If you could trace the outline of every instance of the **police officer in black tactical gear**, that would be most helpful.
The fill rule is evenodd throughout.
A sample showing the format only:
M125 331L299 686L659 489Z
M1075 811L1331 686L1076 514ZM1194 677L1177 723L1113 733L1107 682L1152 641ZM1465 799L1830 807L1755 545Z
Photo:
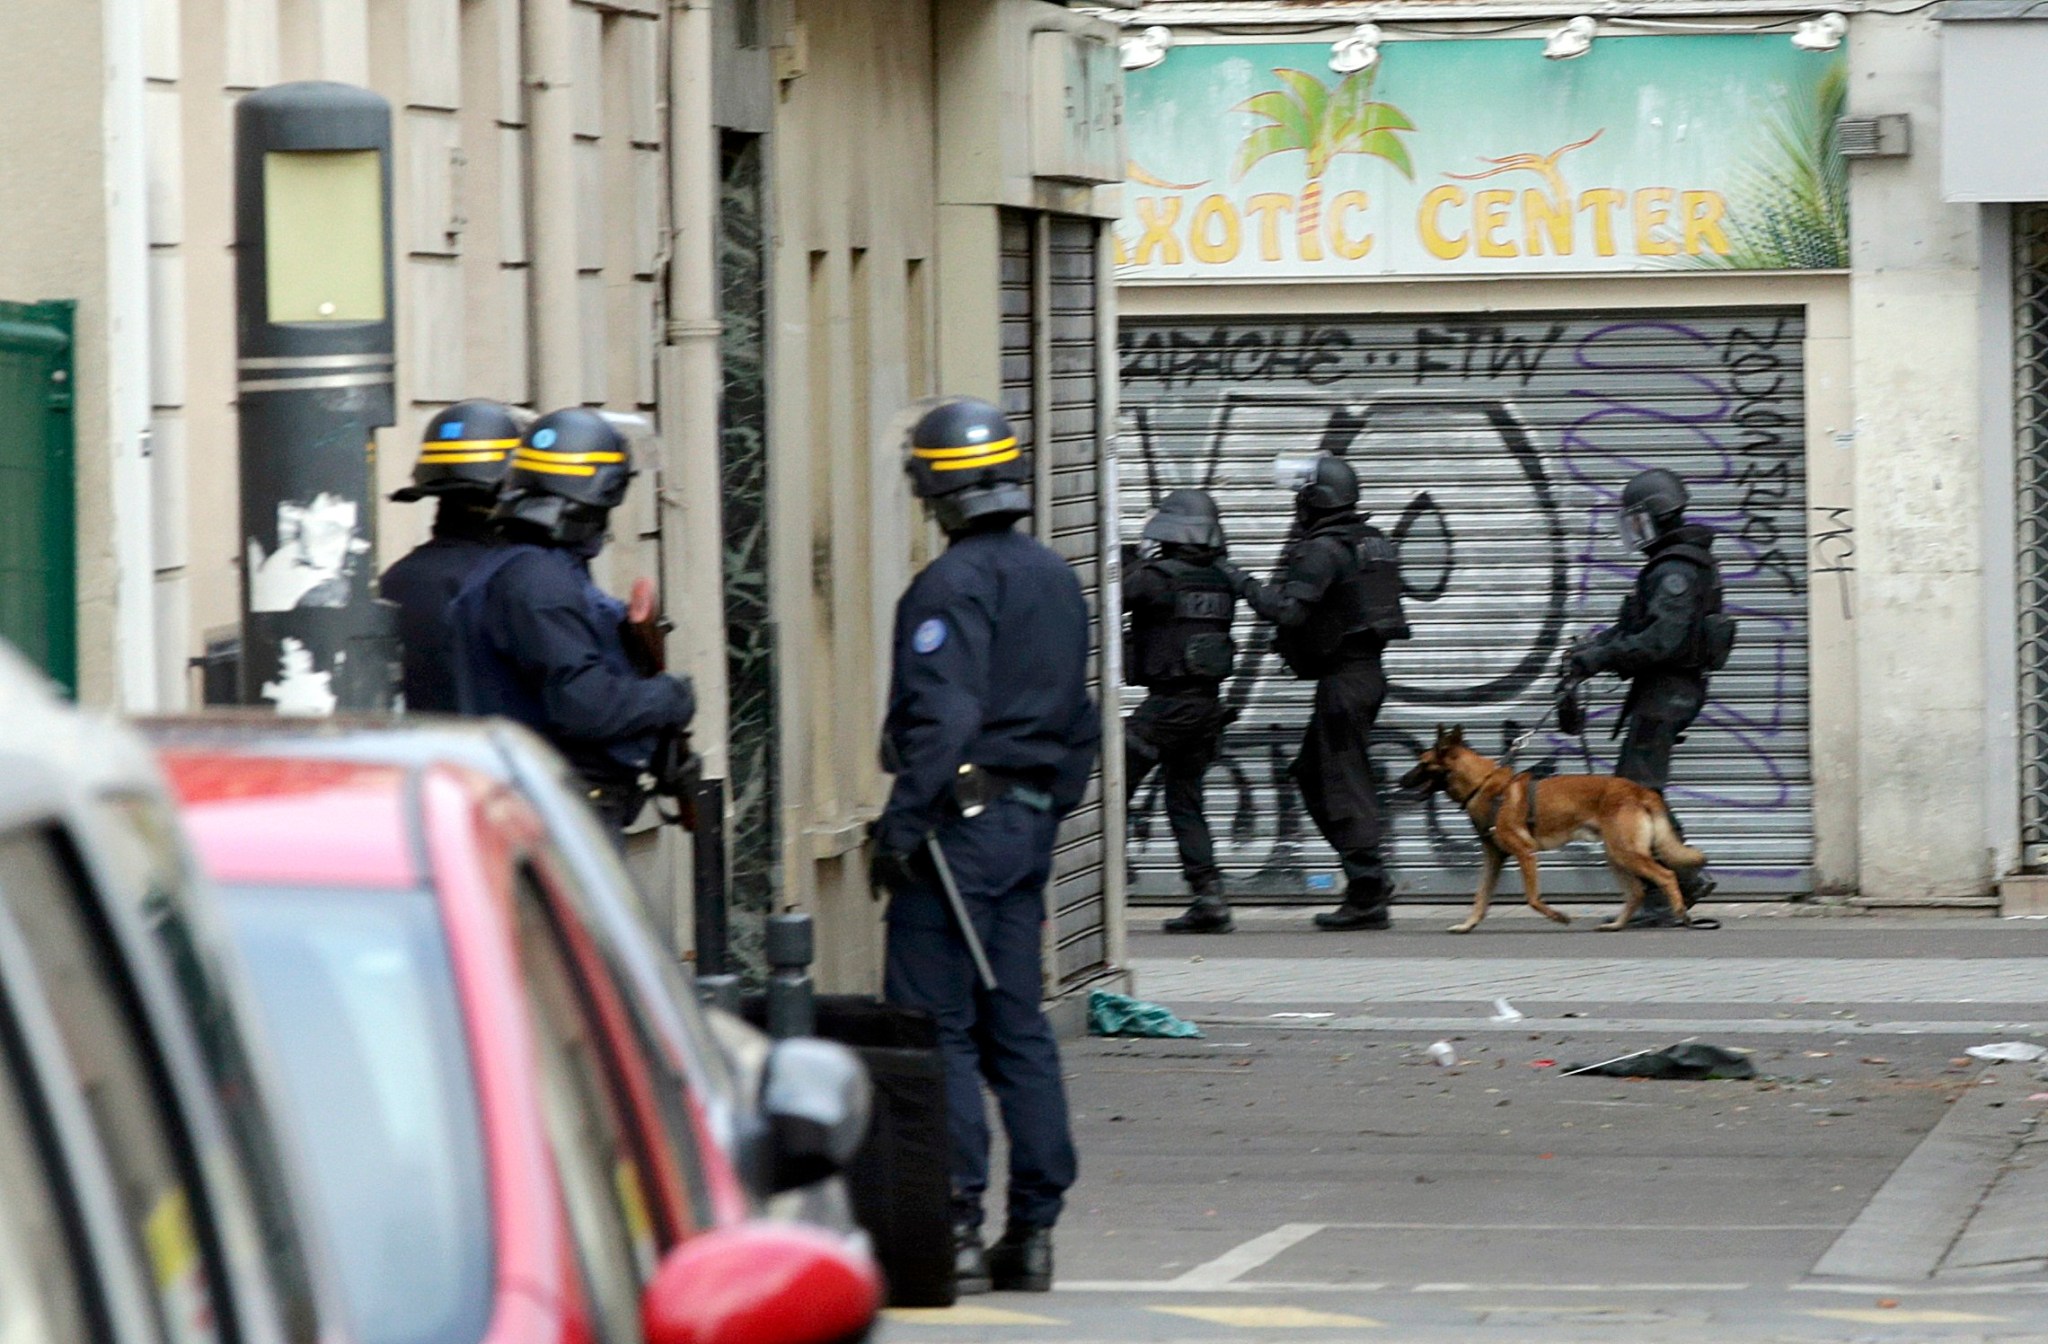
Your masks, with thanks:
M605 544L608 514L622 502L635 472L627 442L602 415L579 407L554 412L536 421L517 447L494 514L506 543L483 562L449 607L459 708L468 715L502 715L520 721L548 738L584 777L593 807L618 835L637 816L647 797L641 780L665 742L685 733L695 711L694 693L686 678L639 672L628 653L622 629L627 606L596 587L587 567Z
M1162 922L1166 933L1228 933L1234 927L1203 806L1203 776L1217 757L1228 714L1218 691L1234 669L1235 647L1231 637L1237 586L1216 563L1226 556L1226 541L1215 500L1205 491L1184 488L1167 494L1141 534L1159 550L1125 571L1122 604L1130 622L1125 662L1127 678L1151 692L1125 723L1126 792L1132 798L1155 767L1161 774L1167 816L1194 901L1183 914Z
M1619 525L1624 543L1647 557L1614 625L1575 646L1568 656L1563 689L1568 696L1582 681L1609 672L1631 682L1616 728L1626 732L1614 773L1662 792L1670 780L1673 749L1705 704L1710 673L1725 665L1733 643L1736 624L1723 614L1723 585L1713 551L1714 534L1709 528L1683 521L1689 495L1682 480L1670 471L1651 468L1632 478L1622 492ZM1682 923L1653 889L1631 927L1670 927ZM1681 892L1690 908L1711 893L1716 885L1701 867L1676 871Z
M408 712L455 713L457 706L447 608L477 567L501 542L490 515L522 431L520 413L499 402L474 400L454 404L429 420L413 473L413 483L390 496L396 502L414 502L432 496L438 501L430 538L391 566L380 579L380 597L397 604L403 652L403 693Z
M1311 458L1282 458L1276 477L1296 489L1296 519L1273 584L1261 584L1230 565L1241 594L1257 614L1277 624L1274 646L1296 677L1316 682L1312 713L1292 772L1311 818L1339 857L1348 884L1338 909L1316 915L1315 926L1333 931L1388 929L1393 887L1382 850L1384 829L1369 758L1370 736L1388 690L1381 655L1389 642L1408 638L1397 555L1393 544L1357 512L1358 482L1353 468L1341 458L1323 453Z
M907 468L915 491L949 537L949 547L917 576L898 604L882 762L895 777L888 802L871 833L871 880L888 895L885 994L891 1004L926 1011L936 1019L944 1064L958 1289L1047 1291L1052 1279L1052 1230L1077 1170L1055 1038L1041 1010L1041 930L1057 825L1083 798L1099 746L1099 711L1086 692L1089 617L1077 579L1057 554L1012 526L1030 513L1029 470L1007 418L986 401L954 397L928 409L912 430ZM1008 1221L1001 1239L984 1251L981 1235L990 1146L980 1085L984 1078L995 1096L1009 1141ZM985 986L945 885L949 880L996 980Z

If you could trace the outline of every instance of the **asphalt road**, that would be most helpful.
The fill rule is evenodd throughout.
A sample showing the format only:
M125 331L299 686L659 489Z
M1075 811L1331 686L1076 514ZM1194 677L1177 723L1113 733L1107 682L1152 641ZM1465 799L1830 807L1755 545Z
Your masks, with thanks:
M1059 1286L1050 1296L990 1295L944 1313L897 1313L885 1330L890 1341L1255 1341L1340 1338L1515 1341L2048 1340L2048 1161L2036 1178L2028 1138L2048 1099L2037 1065L1967 1061L1961 1049L1992 1039L2048 1042L2048 988L2034 990L2030 961L2048 952L2048 925L2033 922L1740 919L1720 933L1597 934L1507 918L1457 940L1434 909L1385 936L1303 933L1300 911L1255 916L1228 939L1132 938L1139 989L1205 1026L1201 1041L1084 1040L1066 1051L1083 1174L1059 1233ZM1564 1076L1569 1066L1693 1038L1751 1051L1757 1080L1679 1082ZM1521 1020L1496 1021L1495 991L1504 986ZM1448 1040L1461 1062L1441 1068L1427 1050Z

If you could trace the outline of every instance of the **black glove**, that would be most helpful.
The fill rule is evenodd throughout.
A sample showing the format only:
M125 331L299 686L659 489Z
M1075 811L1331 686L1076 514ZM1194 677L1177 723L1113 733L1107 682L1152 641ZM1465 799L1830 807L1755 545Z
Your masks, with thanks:
M1557 717L1560 730L1570 736L1582 736L1586 727L1586 715L1584 706L1578 694L1579 679L1568 674L1560 684Z
M919 882L919 862L923 855L922 847L905 851L884 843L876 834L875 827L871 824L869 836L869 879L872 895L876 900Z

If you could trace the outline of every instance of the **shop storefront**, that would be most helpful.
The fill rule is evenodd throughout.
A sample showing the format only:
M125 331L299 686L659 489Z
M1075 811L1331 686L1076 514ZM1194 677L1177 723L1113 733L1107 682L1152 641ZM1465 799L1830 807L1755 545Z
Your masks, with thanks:
M1389 652L1392 691L1372 744L1386 786L1445 722L1492 753L1545 720L1564 648L1612 619L1637 564L1616 538L1615 496L1635 470L1665 465L1691 483L1695 519L1713 526L1741 641L1681 752L1672 798L1732 896L1802 898L1816 886L1816 745L1815 650L1849 617L1849 577L1817 559L1840 467L1813 454L1846 415L1813 403L1815 382L1834 388L1847 250L1846 173L1832 142L1847 75L1842 54L1801 51L1780 35L1604 38L1579 61L1544 61L1539 40L1390 40L1366 70L1333 74L1327 43L1186 43L1130 81L1133 178L1120 231L1123 532L1132 536L1160 493L1198 485L1218 495L1238 561L1268 570L1288 530L1291 500L1271 483L1275 454L1320 446L1355 462L1373 521L1400 545L1413 639ZM1307 713L1309 685L1291 680L1259 635L1228 692L1237 714L1207 800L1234 889L1276 898L1327 899L1341 881L1285 773ZM1479 848L1465 818L1441 802L1394 805L1394 863L1409 895L1469 895ZM1583 740L1542 726L1517 762L1571 772L1611 770L1620 690L1605 682ZM1132 802L1133 895L1171 899L1180 884L1160 801L1148 791ZM1551 891L1611 891L1597 853L1578 846L1545 871Z

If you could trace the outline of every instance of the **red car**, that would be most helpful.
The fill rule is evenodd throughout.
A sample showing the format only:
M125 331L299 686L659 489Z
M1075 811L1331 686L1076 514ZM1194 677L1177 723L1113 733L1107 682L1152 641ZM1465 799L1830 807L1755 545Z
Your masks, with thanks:
M564 866L530 806L510 788L449 765L416 768L171 748L162 755L202 862L215 879L280 1063L358 1339L370 1344L816 1344L864 1337L880 1307L880 1280L871 1258L819 1229L749 1221L748 1200L697 1099L658 1067L570 894ZM814 1164L851 1146L827 1126L795 1124L791 1133L812 1135ZM864 1090L844 1123L863 1123Z

